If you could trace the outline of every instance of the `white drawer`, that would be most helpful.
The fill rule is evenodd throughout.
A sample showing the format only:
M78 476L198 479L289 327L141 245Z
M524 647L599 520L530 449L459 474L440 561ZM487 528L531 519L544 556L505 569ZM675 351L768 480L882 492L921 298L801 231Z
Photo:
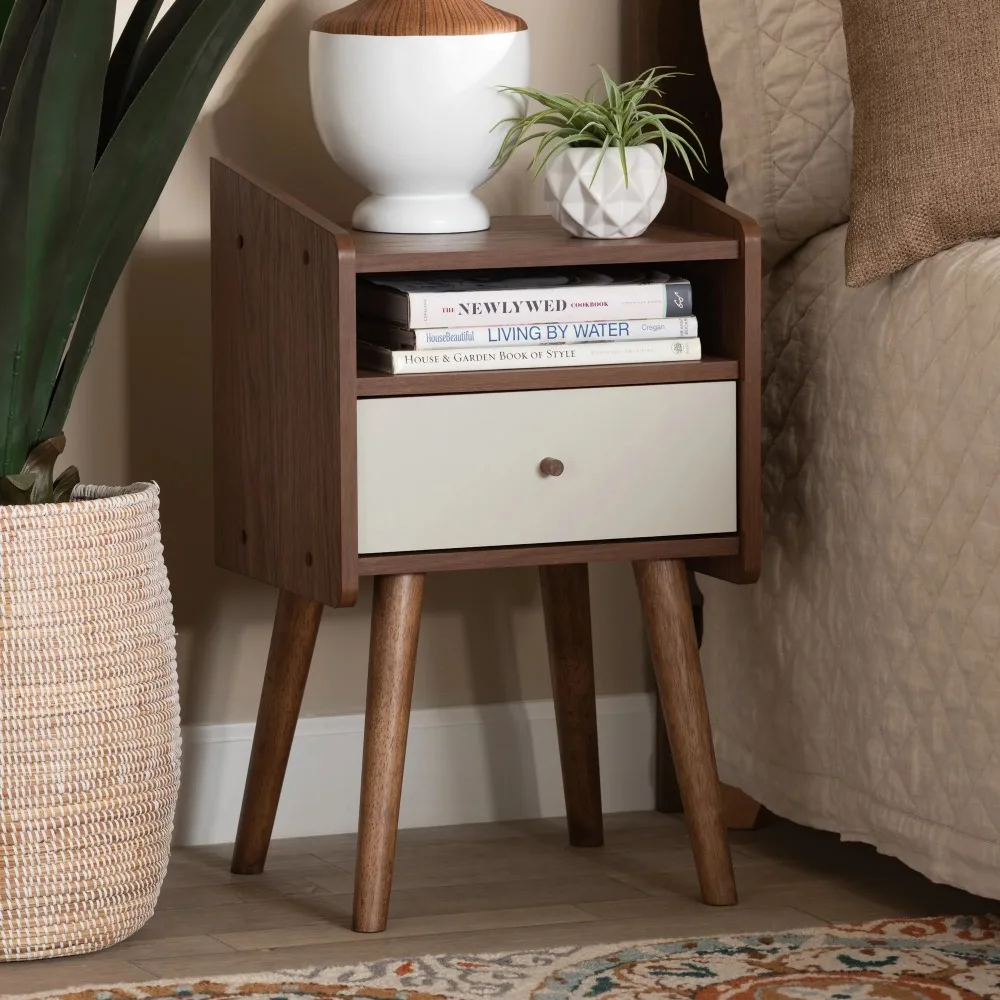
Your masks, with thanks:
M735 382L665 385L359 400L358 407L359 551L363 554L735 532L736 528L736 425ZM545 477L538 467L546 457L559 459L566 469L560 477Z

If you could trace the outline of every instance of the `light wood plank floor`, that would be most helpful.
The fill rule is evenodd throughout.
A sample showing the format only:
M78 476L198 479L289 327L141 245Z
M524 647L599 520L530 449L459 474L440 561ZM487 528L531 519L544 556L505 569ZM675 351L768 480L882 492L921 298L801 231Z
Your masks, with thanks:
M741 905L723 910L700 904L684 825L678 818L646 813L606 817L606 847L596 850L569 849L560 821L540 821L401 832L389 931L379 936L356 936L349 931L355 838L344 836L274 842L266 875L240 878L228 873L228 847L176 850L155 918L130 941L96 956L0 966L0 995L157 978L248 973L436 953L501 951L564 944L615 942L706 933L777 930L898 915L919 916L1000 911L1000 904L934 884L866 846L842 844L835 837L776 821L758 832L732 835Z

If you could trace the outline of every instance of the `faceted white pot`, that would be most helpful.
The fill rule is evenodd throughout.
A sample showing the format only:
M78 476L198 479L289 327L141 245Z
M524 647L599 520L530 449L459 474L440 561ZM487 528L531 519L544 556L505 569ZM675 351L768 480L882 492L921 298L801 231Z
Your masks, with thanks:
M500 92L500 86L526 86L529 81L529 31L447 36L389 36L334 34L312 30L310 45L310 72L313 113L321 137L332 158L346 173L373 192L354 213L353 225L361 230L400 233L452 233L489 229L490 217L486 206L471 193L493 175L492 165L503 141L504 129L493 130L500 120L524 112L524 100Z
M607 150L602 163L600 148L570 148L552 158L545 174L546 201L553 216L568 231L576 237L599 239L631 238L641 235L657 217L666 200L667 184L662 152L655 144L626 148L629 181L626 185L619 148Z

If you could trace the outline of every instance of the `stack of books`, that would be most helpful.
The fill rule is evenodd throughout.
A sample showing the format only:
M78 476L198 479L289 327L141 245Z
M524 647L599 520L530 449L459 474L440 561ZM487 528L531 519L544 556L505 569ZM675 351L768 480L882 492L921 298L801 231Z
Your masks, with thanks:
M464 372L486 370L605 365L698 360L702 356L697 321L692 312L691 282L651 269L575 269L563 271L469 272L440 272L417 275L368 275L358 283L358 366L392 374Z

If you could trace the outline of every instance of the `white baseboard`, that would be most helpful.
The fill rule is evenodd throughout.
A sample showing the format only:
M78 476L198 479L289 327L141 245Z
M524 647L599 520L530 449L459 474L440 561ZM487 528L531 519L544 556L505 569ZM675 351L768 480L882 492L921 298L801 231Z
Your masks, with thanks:
M421 710L412 712L400 822L401 827L423 827L564 815L564 806L553 706L551 700L476 707ZM363 738L363 715L300 720L273 834L278 838L354 832L357 822ZM254 728L252 724L185 727L183 777L175 840L180 845L230 843L235 837ZM607 813L651 809L654 802L654 700L650 694L598 698L598 711L603 805Z

